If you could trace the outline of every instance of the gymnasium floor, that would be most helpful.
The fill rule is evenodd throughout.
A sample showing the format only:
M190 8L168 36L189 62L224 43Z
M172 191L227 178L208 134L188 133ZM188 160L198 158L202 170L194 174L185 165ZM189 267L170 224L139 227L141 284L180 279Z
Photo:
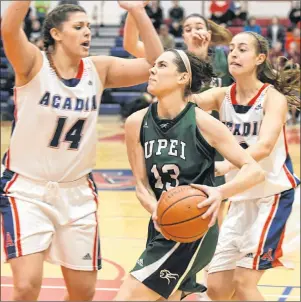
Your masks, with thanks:
M99 272L96 295L94 300L103 301L109 301L114 297L125 275L134 265L144 247L149 216L139 203L135 196L133 179L130 172L126 154L123 125L119 118L100 116L98 128L99 141L97 145L97 164L94 175L99 191L99 214L103 264L103 269ZM292 271L277 269L268 271L263 277L259 287L267 301L300 301L300 255L295 255L296 270ZM39 301L63 300L64 292L64 285L59 267L45 263L44 279ZM287 135L291 155L293 159L296 174L300 177L300 127L288 127ZM12 287L11 271L7 264L1 264L1 301L11 299ZM1 158L7 148L10 134L10 123L1 123ZM196 296L191 296L189 300L196 300ZM201 272L198 279L203 280ZM295 222L300 224L300 220Z

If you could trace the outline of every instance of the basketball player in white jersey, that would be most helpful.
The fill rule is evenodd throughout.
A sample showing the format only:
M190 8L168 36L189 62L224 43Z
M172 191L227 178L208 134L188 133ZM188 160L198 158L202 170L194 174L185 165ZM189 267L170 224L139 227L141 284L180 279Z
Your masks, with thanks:
M56 7L46 18L44 26L44 43L46 52L42 52L27 40L22 27L23 20L29 8L31 1L12 1L3 16L1 30L5 52L16 73L16 85L14 89L15 117L9 149L3 159L4 168L1 178L1 205L3 241L5 258L11 266L14 282L13 300L37 300L40 291L43 272L43 261L47 260L61 266L70 300L84 301L92 299L94 295L97 272L101 267L100 247L97 217L97 192L91 176L96 156L96 126L101 96L104 88L130 86L148 81L148 70L156 59L152 54L158 52L155 47L160 47L155 34L148 36L154 29L143 7L143 1L120 1L120 6L130 11L140 29L141 36L147 47L147 59L135 59L131 60L102 56L88 57L91 40L90 23L84 9L76 5L64 5Z
M300 181L294 173L288 150L285 134L285 127L288 105L295 106L300 106L300 100L296 97L300 90L300 70L281 71L281 76L272 69L268 59L268 41L257 33L245 32L235 36L230 44L230 51L228 59L230 72L236 81L232 86L223 88L215 88L193 96L194 101L204 110L218 110L222 121L229 129L236 138L240 145L245 148L266 172L266 181L246 191L231 198L231 207L221 228L216 251L209 267L208 288L208 296L213 300L264 301L263 297L256 287L266 269L281 266L288 268L293 268L289 255L298 248L300 227L295 225L299 220L299 211L292 207L300 206ZM226 160L216 163L216 175L227 175L227 180L232 180L238 170Z

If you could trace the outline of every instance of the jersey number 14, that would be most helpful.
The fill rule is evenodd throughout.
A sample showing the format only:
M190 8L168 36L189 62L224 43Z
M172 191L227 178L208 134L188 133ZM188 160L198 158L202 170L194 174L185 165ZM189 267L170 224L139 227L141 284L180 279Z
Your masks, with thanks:
M77 150L79 146L81 138L82 138L82 132L84 124L86 120L84 119L79 119L79 120L75 122L73 126L64 134L64 142L70 142L69 150ZM55 148L59 148L59 147L63 133L64 128L67 118L68 117L59 117L55 131L52 139L50 143L49 147Z

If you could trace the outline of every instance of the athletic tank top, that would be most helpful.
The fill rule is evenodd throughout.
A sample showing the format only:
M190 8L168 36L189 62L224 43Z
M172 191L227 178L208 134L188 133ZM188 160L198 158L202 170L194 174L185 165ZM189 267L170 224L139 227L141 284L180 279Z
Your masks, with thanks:
M235 137L240 145L245 149L257 143L259 136L260 129L264 116L264 112L263 108L266 93L271 85L265 83L255 97L246 106L237 104L236 99L236 84L233 84L229 89L222 103L220 110L220 119L229 129ZM284 125L273 150L269 156L258 162L266 173L266 180L252 188L231 198L231 200L235 201L260 198L274 195L297 186L301 182L293 171L292 161L288 152L288 148L285 131ZM229 172L226 176L226 180L231 180L237 174L237 170Z
M95 164L96 154L96 141L97 137L96 126L100 101L103 90L103 85L100 80L95 66L90 58L82 59L77 77L78 79L71 87L66 85L66 81L61 81L51 67L46 55L43 51L43 60L42 68L30 82L23 86L14 88L14 97L15 109L13 126L9 149L2 160L6 168L31 179L44 181L67 182L76 180L91 172Z
M158 200L163 191L167 191L180 185L188 185L192 183L214 186L214 159L215 151L206 141L201 134L197 126L195 109L196 105L192 103L188 103L185 109L175 118L171 120L160 120L157 113L157 107L158 103L153 103L150 106L143 120L140 135L140 141L144 151L146 167L149 183Z

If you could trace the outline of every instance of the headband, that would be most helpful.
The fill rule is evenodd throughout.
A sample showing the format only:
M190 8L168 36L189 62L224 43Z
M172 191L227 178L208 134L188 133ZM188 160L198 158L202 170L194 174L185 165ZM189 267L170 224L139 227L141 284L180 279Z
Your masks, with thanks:
M175 49L175 50L180 56L182 60L189 75L189 86L191 89L192 79L192 74L191 65L189 59L187 55L183 50L179 50Z
M254 32L248 31L247 32L247 33L252 35L254 38L255 36L255 38L257 42L259 47L260 53L263 53L264 54L261 43L257 36Z

